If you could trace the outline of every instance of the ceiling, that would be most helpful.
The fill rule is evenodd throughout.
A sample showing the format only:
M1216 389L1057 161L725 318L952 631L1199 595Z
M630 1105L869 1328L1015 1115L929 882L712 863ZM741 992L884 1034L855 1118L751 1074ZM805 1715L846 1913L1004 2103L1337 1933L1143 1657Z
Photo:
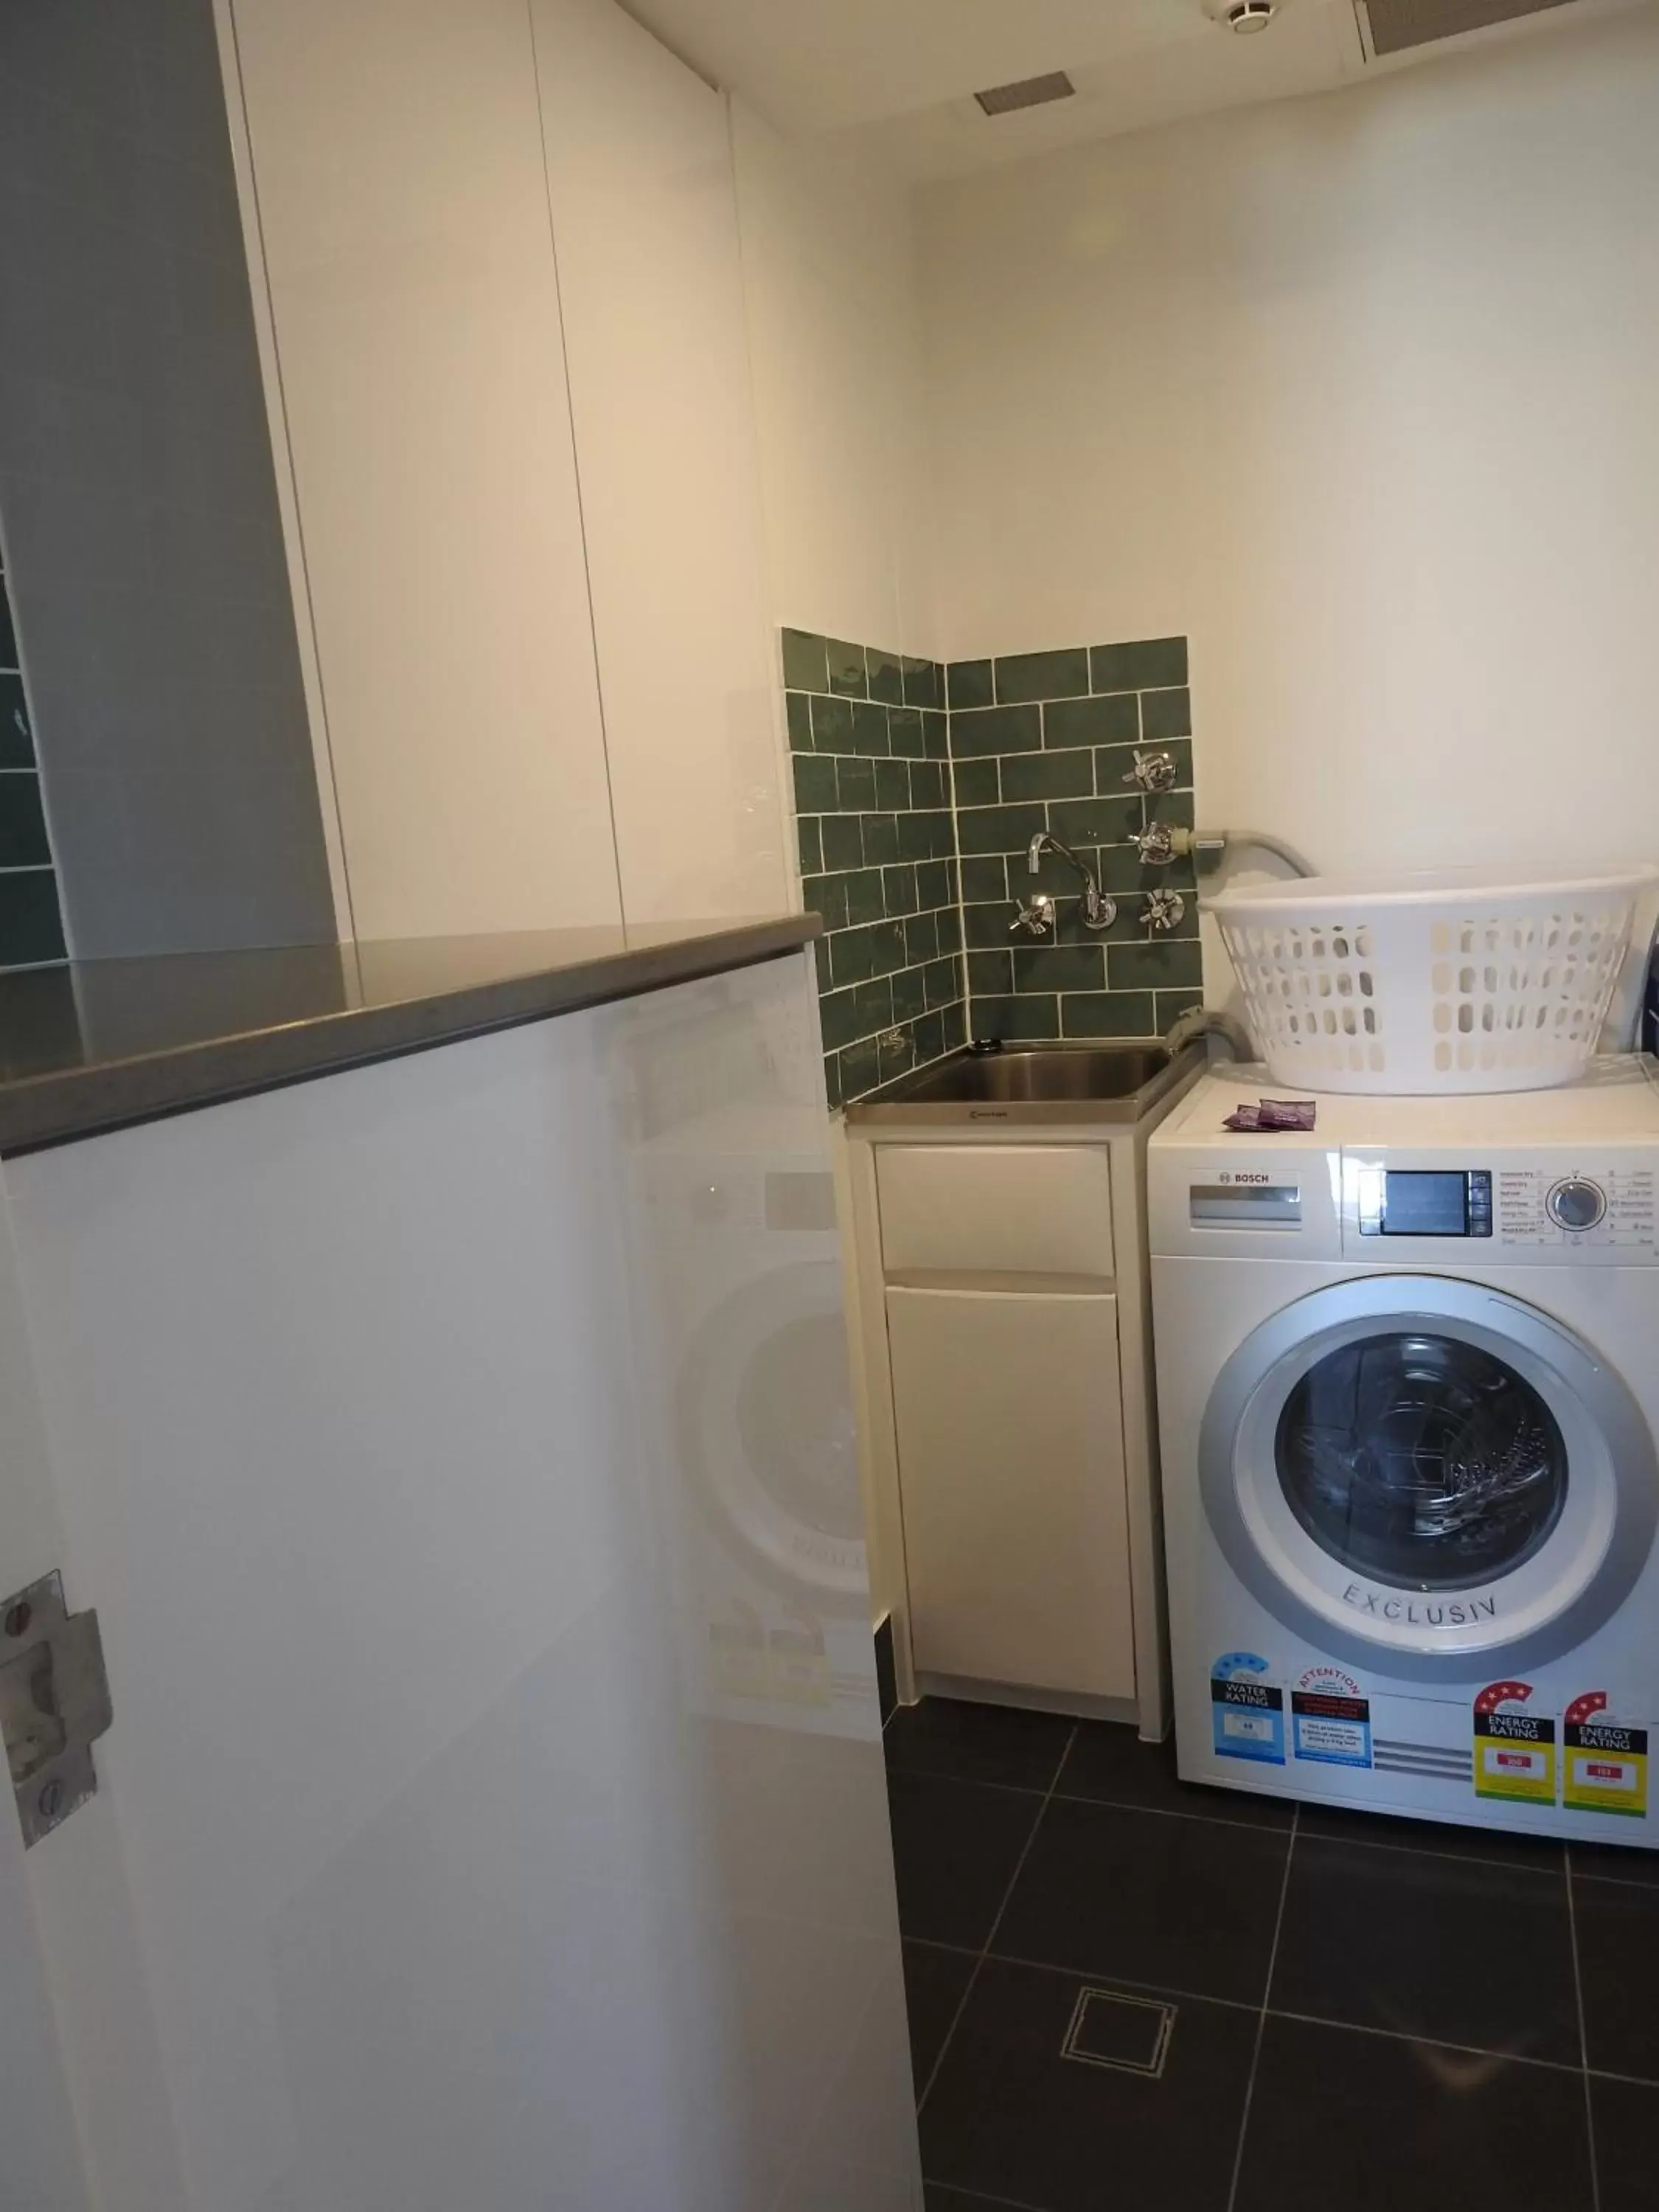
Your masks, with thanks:
M1445 41L1382 63L1366 59L1353 0L1285 0L1279 16L1261 33L1239 37L1206 17L1201 0L623 0L632 13L705 77L731 88L787 135L858 131L901 173L916 178L959 173L1082 140L1106 137L1194 114L1324 89L1470 46L1552 31L1650 0L1577 0L1498 28ZM1060 70L1072 76L1077 96L994 118L985 117L971 97L976 90Z

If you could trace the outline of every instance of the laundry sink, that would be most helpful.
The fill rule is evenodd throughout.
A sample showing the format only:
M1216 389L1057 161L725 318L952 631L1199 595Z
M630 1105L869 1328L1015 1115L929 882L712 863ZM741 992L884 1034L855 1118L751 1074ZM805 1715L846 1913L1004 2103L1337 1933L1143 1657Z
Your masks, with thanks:
M1194 1044L1174 1057L1156 1041L1116 1044L1006 1046L988 1053L963 1050L893 1082L846 1109L849 1121L902 1123L990 1120L1015 1121L1134 1121L1202 1060L1201 1049Z

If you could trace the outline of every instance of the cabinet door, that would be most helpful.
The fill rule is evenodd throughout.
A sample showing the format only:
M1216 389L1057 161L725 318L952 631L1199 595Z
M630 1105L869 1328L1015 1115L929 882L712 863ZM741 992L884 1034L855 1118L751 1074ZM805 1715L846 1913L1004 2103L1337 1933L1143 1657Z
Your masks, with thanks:
M930 1672L1109 1697L1132 1697L1135 1687L1115 1300L1109 1296L890 1288L887 1306L912 1632L917 1668Z

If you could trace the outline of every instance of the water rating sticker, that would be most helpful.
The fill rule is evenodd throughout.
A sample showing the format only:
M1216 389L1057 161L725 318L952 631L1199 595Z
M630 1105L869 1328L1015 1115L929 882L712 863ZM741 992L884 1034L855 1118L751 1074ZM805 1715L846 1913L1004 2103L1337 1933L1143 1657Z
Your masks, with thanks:
M1648 1730L1618 1720L1611 1711L1607 1692L1596 1690L1577 1698L1567 1707L1563 1720L1563 1804L1568 1808L1644 1819L1647 1812Z
M1211 1684L1214 1750L1219 1755L1281 1765L1285 1762L1283 1693L1281 1687L1267 1680L1267 1662L1256 1654L1238 1652L1223 1656L1212 1665Z
M1486 1686L1474 1704L1474 1780L1478 1796L1555 1803L1555 1722L1553 1717L1522 1710L1534 1693L1530 1683L1506 1680Z
M1335 1668L1322 1666L1308 1669L1292 1687L1291 1701L1293 1754L1297 1759L1368 1768L1372 1765L1370 1701L1356 1680Z

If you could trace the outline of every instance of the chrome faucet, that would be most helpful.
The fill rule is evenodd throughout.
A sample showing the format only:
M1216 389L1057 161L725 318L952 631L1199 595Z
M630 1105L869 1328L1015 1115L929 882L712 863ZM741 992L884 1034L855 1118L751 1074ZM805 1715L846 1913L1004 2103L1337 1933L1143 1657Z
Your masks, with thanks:
M1248 1033L1237 1018L1224 1012L1199 1006L1184 1010L1171 1024L1163 1042L1172 1059L1199 1038L1210 1035L1219 1036L1227 1046L1236 1061L1245 1062L1253 1058L1253 1047Z
M1028 849L1028 872L1037 875L1044 851L1052 851L1074 868L1082 883L1081 913L1085 927L1097 931L1109 927L1116 917L1116 902L1102 892L1093 872L1062 840L1045 830L1033 836Z

